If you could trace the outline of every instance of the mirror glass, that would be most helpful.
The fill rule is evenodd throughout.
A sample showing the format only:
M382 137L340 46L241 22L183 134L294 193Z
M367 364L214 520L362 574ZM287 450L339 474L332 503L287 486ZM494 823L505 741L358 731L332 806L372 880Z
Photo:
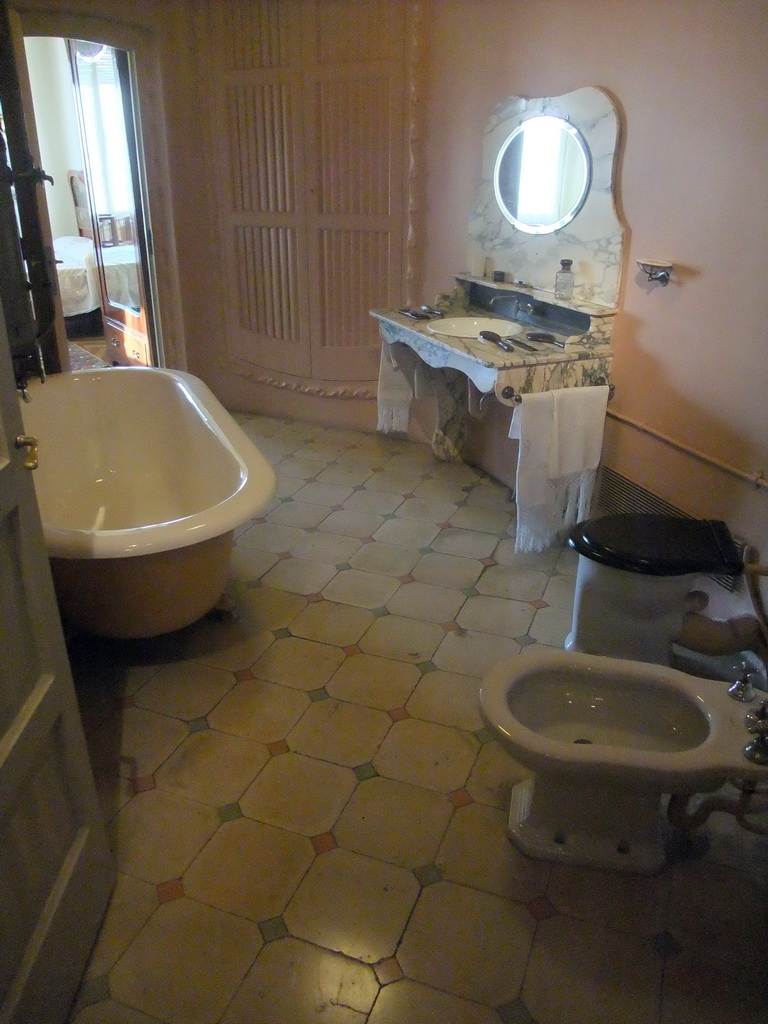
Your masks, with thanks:
M558 230L574 218L583 204L589 190L591 169L588 147L579 131L565 119L556 116L544 115L530 118L517 126L500 147L493 175L495 196L503 216L519 230L531 234L546 234Z

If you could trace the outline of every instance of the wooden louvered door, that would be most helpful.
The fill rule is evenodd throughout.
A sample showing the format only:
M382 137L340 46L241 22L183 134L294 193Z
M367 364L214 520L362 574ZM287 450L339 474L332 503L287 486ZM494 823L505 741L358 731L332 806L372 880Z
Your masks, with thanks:
M369 315L370 309L402 304L403 282L404 177L403 172L405 87L405 5L396 3L319 3L316 30L309 44L304 74L308 148L311 154L307 224L311 291L312 377L332 379L367 379L377 374L380 343L377 325Z
M223 209L228 349L233 358L291 374L309 375L309 290L306 261L307 237L305 218L307 194L303 129L301 53L303 4L248 3L222 6L215 21L222 38L218 48L225 96L224 116L216 129L226 132L227 144L222 153L228 160L225 187L218 192Z
M398 0L384 4L376 0L261 0L218 7L212 19L217 39L215 66L223 100L217 131L226 131L219 198L225 260L228 349L231 364L316 380L355 381L376 379L380 340L369 310L403 302L407 169L405 165L408 2Z

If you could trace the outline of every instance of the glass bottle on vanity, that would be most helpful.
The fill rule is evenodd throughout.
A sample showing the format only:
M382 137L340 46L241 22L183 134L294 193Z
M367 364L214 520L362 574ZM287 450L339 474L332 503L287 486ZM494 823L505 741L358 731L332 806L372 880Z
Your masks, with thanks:
M571 268L573 260L569 259L562 259L560 262L560 270L556 273L555 280L555 297L559 299L569 299L572 297L574 284L574 276Z

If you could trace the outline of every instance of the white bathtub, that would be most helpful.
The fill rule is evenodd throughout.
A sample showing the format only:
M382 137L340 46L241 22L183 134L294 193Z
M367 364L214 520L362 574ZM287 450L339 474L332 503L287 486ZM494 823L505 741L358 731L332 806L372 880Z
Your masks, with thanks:
M29 390L33 401L22 406L25 431L39 439L39 464L34 476L46 543L63 618L75 625L104 636L133 637L157 635L193 622L216 604L226 587L229 554L234 529L262 511L274 494L277 479L271 466L202 381L186 373L161 369L115 367L54 375Z

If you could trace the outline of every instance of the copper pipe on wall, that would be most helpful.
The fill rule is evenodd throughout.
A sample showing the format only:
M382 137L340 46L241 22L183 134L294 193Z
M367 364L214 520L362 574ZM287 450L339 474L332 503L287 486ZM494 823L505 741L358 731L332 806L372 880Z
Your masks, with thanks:
M728 464L680 442L640 422L613 410L609 409L606 416L631 427L702 462L738 478L746 481L758 488L768 488L768 480L761 470L751 474Z

